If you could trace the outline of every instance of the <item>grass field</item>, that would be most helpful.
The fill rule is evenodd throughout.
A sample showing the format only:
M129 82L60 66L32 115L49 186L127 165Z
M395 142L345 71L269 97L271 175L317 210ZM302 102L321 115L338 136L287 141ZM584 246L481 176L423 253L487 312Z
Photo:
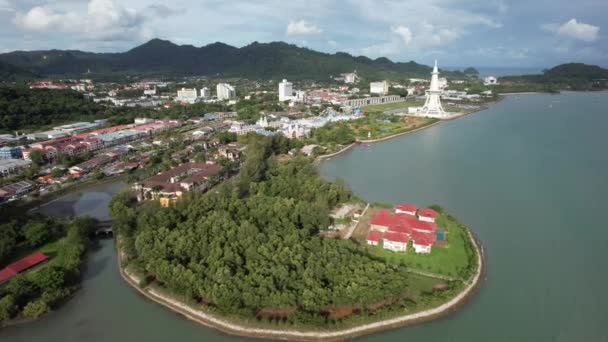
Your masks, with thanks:
M418 254L414 252L411 241L408 245L406 252L394 252L383 248L381 243L377 246L367 246L370 253L391 263L403 264L413 269L449 277L458 278L466 277L467 270L470 268L470 254L473 253L466 230L459 225L456 221L448 219L447 215L441 215L437 220L438 227L445 228L447 244L443 247L433 246L431 254ZM366 245L366 238L368 230L368 225L361 225L354 236L362 245Z
M407 108L411 106L420 106L424 105L424 101L420 100L410 100L406 101L385 104L371 105L365 106L361 108L365 111L383 112L383 111L399 109Z
M368 115L363 119L353 121L348 124L353 131L356 138L361 140L372 139L378 139L405 132L428 125L437 121L436 119L433 119L421 117L412 117L408 116L402 117L392 117L389 119L383 118L382 115L372 114L373 115Z

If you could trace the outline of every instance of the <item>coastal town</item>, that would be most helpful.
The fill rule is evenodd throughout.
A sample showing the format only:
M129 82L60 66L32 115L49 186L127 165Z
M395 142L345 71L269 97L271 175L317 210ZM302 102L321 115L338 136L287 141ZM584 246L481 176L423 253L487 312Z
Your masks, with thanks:
M404 85L386 81L371 82L367 91L359 89L360 79L356 71L333 78L334 84L343 84L333 88L312 84L296 91L293 83L283 79L274 90L259 90L237 95L235 87L228 83L217 83L214 96L208 86L199 89L180 87L170 82L144 81L123 85L97 84L90 80L37 81L28 85L32 90L69 90L82 93L87 100L106 106L152 110L150 117L135 117L132 122L113 125L106 119L62 124L49 130L0 135L0 172L2 179L0 190L0 201L16 200L33 191L36 197L42 192L51 191L71 182L88 179L94 172L97 177L119 175L145 166L150 156L166 147L168 142L155 138L163 133L176 132L185 141L200 142L207 153L211 145L208 140L214 133L226 131L241 136L251 132L267 136L280 134L289 139L299 139L305 142L304 154L311 155L315 147L331 153L336 147L314 138L314 132L327 125L352 122L349 126L355 130L356 140L381 138L430 124L432 118L445 119L475 110L485 101L494 97L491 90L471 95L464 91L452 91L450 85L460 87L466 80L440 78L436 65L429 80L412 78ZM280 111L261 111L251 116L245 116L238 103L250 102L252 98L274 98L276 102L264 100L264 106ZM182 107L191 114L187 117L171 118L158 116L174 107ZM188 106L220 106L228 111L202 113L197 116L197 109L189 110ZM447 100L451 109L459 109L452 102L460 103L462 112L446 112L441 105L440 98ZM488 87L497 84L494 78L483 81ZM143 95L125 99L120 95L126 93ZM246 86L268 88L254 81ZM391 95L392 91L403 95Z
M64 123L47 130L25 131L2 135L0 154L3 179L0 191L0 208L28 207L31 212L63 194L101 182L126 183L127 189L111 203L114 224L98 222L96 226L88 220L82 234L93 236L113 235L126 258L135 258L132 233L141 229L136 226L124 227L129 220L120 216L129 211L165 213L169 210L179 210L189 203L220 197L224 200L235 200L218 194L234 186L237 193L249 192L255 179L264 179L264 174L250 175L252 168L276 168L280 165L298 165L297 169L306 170L326 156L336 155L355 145L393 137L428 127L443 120L470 112L470 108L494 99L491 92L470 97L449 92L447 79L440 79L437 64L430 72L430 81L412 78L410 87L384 81L369 83L369 91L360 91L360 79L356 72L343 74L331 80L336 87L305 85L296 91L293 83L284 79L271 88L239 94L236 87L226 82L217 83L214 95L208 86L189 88L167 82L140 82L115 88L89 81L39 81L29 84L30 90L80 92L84 100L97 106L137 113L128 118L114 118ZM310 181L317 188L314 197L324 193L323 187L330 186L333 198L318 197L316 203L327 202L334 213L308 212L302 216L325 223L312 227L310 238L320 236L325 241L349 240L378 259L364 259L363 264L384 262L388 265L407 265L407 272L392 270L396 277L415 276L432 295L428 300L435 304L443 300L439 293L456 291L466 285L472 290L476 262L471 259L476 247L465 229L452 219L430 208L418 209L412 204L399 204L393 208L381 207L351 199L348 188L323 181L314 172L295 176ZM21 259L14 259L0 270L0 284L12 284L23 276L37 280L38 270L52 270L66 261L56 257L57 242L50 236L36 237L29 232L22 245ZM54 300L32 302L23 309L23 315L37 317L48 311L61 296ZM137 284L144 275L126 263L121 273L127 282ZM441 104L442 96L467 104L462 107L450 105L450 110L459 109L463 112L445 111ZM58 223L41 222L27 227L33 232ZM124 101L118 94L126 92L144 95ZM62 224L75 230L82 223L68 220ZM350 309L341 314L344 318L356 314ZM263 149L275 157L257 156ZM420 290L411 298L422 298L426 295ZM447 285L446 281L456 281L457 286ZM281 197L272 196L268 200L275 201ZM281 175L283 170L269 171ZM419 305L420 311L428 305Z
M123 342L275 341L336 342L355 340L410 341L605 341L608 317L603 254L608 236L605 221L608 108L608 2L595 0L541 2L487 1L223 1L0 0L0 341Z

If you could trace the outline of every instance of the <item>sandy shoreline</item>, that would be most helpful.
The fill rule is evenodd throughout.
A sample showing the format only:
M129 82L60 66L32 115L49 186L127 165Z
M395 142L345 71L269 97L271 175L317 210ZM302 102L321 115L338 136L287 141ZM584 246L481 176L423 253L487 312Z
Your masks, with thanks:
M118 241L117 246L119 268L122 278L142 295L151 300L198 323L231 335L281 340L300 341L340 341L385 330L419 323L436 319L448 315L466 303L470 297L480 285L485 268L483 247L468 228L466 229L477 254L478 270L462 291L447 302L435 308L380 321L361 325L356 327L332 331L304 331L287 329L283 330L251 327L232 322L226 319L201 311L149 288L140 288L139 284L140 280L137 276L124 270L122 266L122 256Z

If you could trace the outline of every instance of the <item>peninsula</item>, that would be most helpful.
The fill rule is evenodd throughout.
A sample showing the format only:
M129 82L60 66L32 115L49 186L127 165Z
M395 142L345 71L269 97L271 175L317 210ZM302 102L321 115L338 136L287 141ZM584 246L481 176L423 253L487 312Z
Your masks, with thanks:
M483 257L479 243L468 229L438 207L416 211L406 219L398 206L394 215L376 205L367 205L356 198L342 181L328 183L318 176L309 157L283 155L276 138L252 134L247 136L244 160L237 175L219 184L205 194L189 193L162 207L162 200L153 196L139 203L128 193L117 194L111 205L123 278L147 297L202 324L238 335L297 340L336 340L435 318L452 311L474 292L481 278ZM368 236L377 229L386 231L382 241L371 242ZM379 228L377 212L388 217L388 226ZM402 242L400 248L392 248L391 236ZM419 226L421 222L434 228L423 233ZM342 234L354 230L350 239ZM421 243L426 245L426 252L419 249Z

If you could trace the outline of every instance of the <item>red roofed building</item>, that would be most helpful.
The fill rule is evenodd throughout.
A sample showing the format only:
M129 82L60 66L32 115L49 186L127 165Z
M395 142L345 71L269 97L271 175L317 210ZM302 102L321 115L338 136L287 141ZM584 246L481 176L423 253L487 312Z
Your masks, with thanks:
M412 233L413 228L410 222L412 217L412 216L402 213L398 213L393 216L391 224L387 231L400 233L404 234L408 234L408 235Z
M37 252L32 254L9 265L0 271L0 283L8 280L13 277L19 273L28 269L45 261L50 258L43 253Z
M381 209L370 221L370 226L371 230L377 230L382 232L386 232L391 224L393 220L391 211L387 209Z
M395 210L396 213L402 213L414 216L416 213L417 209L416 205L404 203L406 204L400 204L396 205Z
M413 247L416 253L430 253L431 249L436 237L435 234L429 234L417 231L412 232Z
M378 245L379 241L382 237L383 233L377 230L370 230L367 236L367 244L370 245Z
M430 208L426 208L419 211L418 212L418 216L420 220L430 222L435 222L435 220L438 216L438 213L434 210Z
M420 220L412 220L408 223L410 223L414 231L420 232L423 233L434 234L437 228L436 224L433 222L424 221Z
M401 251L405 253L409 239L407 235L402 233L392 232L387 232L383 238L383 248L394 251Z

